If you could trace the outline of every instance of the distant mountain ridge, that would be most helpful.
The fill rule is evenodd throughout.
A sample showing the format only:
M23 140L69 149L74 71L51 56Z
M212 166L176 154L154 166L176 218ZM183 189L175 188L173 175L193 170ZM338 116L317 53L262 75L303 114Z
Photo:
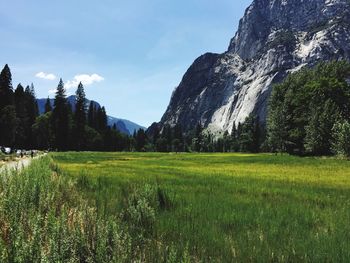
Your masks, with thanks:
M123 133L129 135L131 135L136 131L140 129L144 129L146 128L133 122L125 119L122 119L110 116L107 116L108 125L111 126L115 124L118 130ZM46 100L48 99L37 99L38 106L39 110L39 113L42 114L45 112L45 108ZM76 99L75 95L74 95L67 97L67 101L69 102L71 106L73 111L75 111ZM100 103L97 102L92 100L86 99L86 103L88 107L91 101L92 101L95 107L101 107ZM53 107L54 103L54 99L50 99L51 106Z

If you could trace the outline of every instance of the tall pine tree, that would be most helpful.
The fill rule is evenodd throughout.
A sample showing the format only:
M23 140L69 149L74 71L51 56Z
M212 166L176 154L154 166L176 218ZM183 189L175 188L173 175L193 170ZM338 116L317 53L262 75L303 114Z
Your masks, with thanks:
M69 111L65 92L66 93L62 79L61 78L57 88L54 103L54 108L52 114L52 124L54 136L54 146L59 150L63 150L63 151L68 149L69 141L70 130L69 119Z
M14 93L14 97L15 105L16 116L18 120L18 124L16 128L15 147L20 148L26 147L27 140L28 126L28 114L26 106L26 97L23 86L19 83Z
M51 101L49 97L48 97L45 104L45 113L47 113L52 111Z
M32 129L31 129L34 124L36 119L39 115L38 106L35 95L34 87L32 83L31 86L27 86L25 90L25 105L27 114L26 131L26 138L27 140L25 144L26 148L33 148L35 147L33 135L32 137Z
M13 97L12 78L10 69L6 63L4 68L0 74L0 145L4 145L11 146L14 144L18 120L17 122L16 114Z
M79 85L76 92L76 109L74 117L74 141L76 145L76 149L78 150L82 150L84 149L85 141L86 136L85 136L86 114L86 100L84 88L81 82Z
M6 64L0 74L0 111L5 107L11 105L13 105L14 101L13 96L12 77L12 75L9 66Z

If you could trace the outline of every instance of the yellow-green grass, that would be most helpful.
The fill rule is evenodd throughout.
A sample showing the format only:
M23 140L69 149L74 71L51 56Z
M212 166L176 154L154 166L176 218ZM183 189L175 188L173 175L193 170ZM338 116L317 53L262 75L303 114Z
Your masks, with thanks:
M278 156L267 154L171 154L149 153L56 153L52 155L62 171L77 178L86 175L90 182L100 187L82 188L85 196L92 202L104 203L104 213L119 213L124 194L132 187L141 187L146 184L157 185L165 191L174 204L172 208L157 216L156 236L160 243L175 247L182 251L186 246L195 258L207 261L271 262L275 261L350 262L350 161L325 158L302 158L290 156Z

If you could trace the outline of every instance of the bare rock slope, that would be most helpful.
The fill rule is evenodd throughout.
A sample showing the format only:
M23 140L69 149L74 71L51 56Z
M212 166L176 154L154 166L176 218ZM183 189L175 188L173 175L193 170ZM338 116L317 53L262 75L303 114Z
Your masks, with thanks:
M312 66L321 61L350 59L350 0L254 0L252 4L248 7L243 18L241 19L237 33L231 41L228 50L223 54L216 54L208 53L198 58L187 71L178 87L174 91L169 105L161 120L160 125L170 124L172 126L178 123L187 131L193 128L199 122L213 132L231 131L233 123L243 122L248 115L253 112L257 114L262 122L266 121L268 99L271 92L272 84L283 80L288 73L296 71L305 66Z

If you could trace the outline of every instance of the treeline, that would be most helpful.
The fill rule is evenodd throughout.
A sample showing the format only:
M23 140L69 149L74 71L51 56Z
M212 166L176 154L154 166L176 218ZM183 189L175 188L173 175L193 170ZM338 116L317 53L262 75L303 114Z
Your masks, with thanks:
M12 86L12 75L9 67L6 65L0 74L0 145L20 149L47 149L63 151L74 150L120 151L133 149L134 138L120 133L115 126L111 127L107 125L107 115L104 107L97 107L92 101L87 109L85 94L83 85L80 83L76 91L76 105L74 113L70 104L67 100L63 81L60 80L56 91L53 108L48 98L45 107L45 113L39 116L38 106L35 95L34 86L32 85L25 88L20 84L14 90Z
M143 151L170 152L249 152L256 153L261 151L264 149L265 135L265 130L257 117L252 114L245 120L245 122L236 126L234 124L231 133L226 132L221 136L214 135L209 132L199 123L196 125L195 129L186 133L183 132L181 125L178 124L172 127L168 124L161 128L156 122L148 129L147 133L142 130L140 130L132 136L136 143L136 151Z
M161 133L157 124L153 124L149 130L149 138L143 138L142 143L137 149L166 152L172 151L219 152L276 152L293 154L305 156L338 155L350 157L350 64L344 61L336 62L321 63L312 69L306 68L288 76L285 81L274 86L269 105L267 123L263 123L253 114L249 115L243 124L234 125L230 133L226 132L221 136L214 136L204 129L199 123L193 131L183 134L180 125L173 127L168 126L162 127ZM146 136L142 132L134 135L135 139Z
M313 69L303 69L296 73L291 75L282 83L275 86L272 93L269 110L267 126L268 142L271 151L302 155L330 155L334 154L339 155L350 156L350 65L347 61L338 62L322 63Z
M80 83L76 92L76 109L74 113L66 98L64 86L62 79L58 85L53 108L48 99L45 108L45 114L38 116L38 112L33 85L24 89L19 83L15 91L12 90L11 73L7 65L0 74L0 145L40 149L75 150L108 151L145 151L168 152L277 152L301 155L337 155L350 156L350 63L344 62L322 63L312 69L306 68L288 76L285 81L274 86L269 105L267 123L262 122L253 114L249 115L244 123L234 124L231 132L226 132L220 136L211 134L200 123L191 131L184 132L181 125L170 126L166 125L162 127L155 123L146 131L142 129L129 136L120 133L115 126L111 127L107 126L107 116L104 107L98 107L92 102L86 108L84 86Z

